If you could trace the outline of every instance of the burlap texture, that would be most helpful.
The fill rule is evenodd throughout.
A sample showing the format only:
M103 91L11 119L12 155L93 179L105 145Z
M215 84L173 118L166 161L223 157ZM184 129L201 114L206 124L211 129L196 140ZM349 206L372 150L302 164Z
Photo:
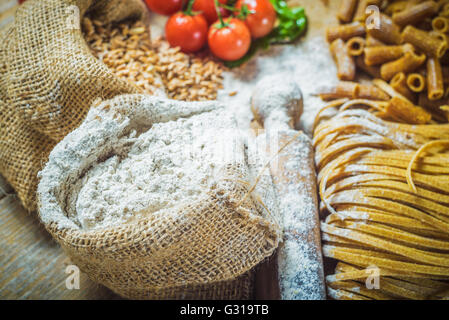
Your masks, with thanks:
M217 186L213 189L206 190L198 200L154 213L148 213L125 224L99 229L82 229L67 216L74 211L72 199L77 197L77 182L92 165L118 152L122 137L126 140L129 132L146 130L162 117L154 112L155 106L168 100L141 95L123 95L107 101L92 109L83 124L56 146L49 157L49 161L42 172L38 192L40 216L46 227L76 265L93 279L125 297L131 298L172 299L243 299L251 297L253 277L250 271L264 259L272 255L279 243L280 233L277 219L268 211L255 198L274 199L274 191L264 187L259 189L266 193L245 197L249 192L250 185L240 181L251 181L252 176L247 165L233 162L225 165L217 181ZM216 102L193 103L170 101L167 109L174 113L179 112L173 119L189 115L181 113L189 106L198 112L202 108L214 106ZM274 202L268 201L264 204L270 207ZM67 161L75 156L77 161Z
M117 95L127 93L137 93L138 89L132 85L115 77L110 70L90 53L79 27L79 21L90 8L99 19L110 21L121 20L128 17L138 17L143 13L141 0L28 0L18 8L14 24L0 35L0 121L0 172L13 187L25 208L31 211L36 209L35 193L37 186L37 172L41 169L54 145L81 123L93 101L98 98L111 98Z

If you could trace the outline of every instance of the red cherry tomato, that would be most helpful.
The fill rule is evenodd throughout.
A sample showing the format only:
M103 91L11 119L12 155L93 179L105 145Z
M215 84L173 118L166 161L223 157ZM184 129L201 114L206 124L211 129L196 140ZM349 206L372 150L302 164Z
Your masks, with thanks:
M233 61L240 59L247 53L251 43L251 35L245 23L235 18L229 18L224 20L226 26L222 27L220 22L218 21L210 27L208 35L208 41L209 47L213 54L222 60Z
M191 15L179 12L169 18L165 27L165 34L167 40L172 47L176 47L179 46L183 52L188 53L196 52L203 48L207 41L208 25L206 19L202 14Z
M275 10L273 6L269 0L239 0L236 5L236 8L241 9L244 4L248 7L249 10L254 11L254 13L248 15L245 21L246 24L250 30L251 34L254 38L259 38L264 36L270 33L274 26L276 19L276 14Z
M217 21L218 17L215 6L215 4L214 0L195 0L193 6L193 10L196 11L202 12L209 24L211 24L216 21ZM229 11L224 8L220 7L219 9L222 16L222 17L226 17L229 16ZM218 0L218 2L222 4L226 4L228 0Z
M166 15L170 15L182 9L183 0L145 0L145 2L149 9L159 14Z

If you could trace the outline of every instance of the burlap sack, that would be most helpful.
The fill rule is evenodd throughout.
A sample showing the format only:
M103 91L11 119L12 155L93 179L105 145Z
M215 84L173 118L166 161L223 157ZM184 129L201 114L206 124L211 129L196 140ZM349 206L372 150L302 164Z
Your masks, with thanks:
M78 182L92 166L116 153L122 154L121 147L131 131L144 132L155 122L172 120L214 108L218 102L187 103L142 95L122 95L92 108L83 124L61 141L51 153L47 164L42 172L38 192L40 218L54 238L58 241L75 264L92 278L125 297L132 298L171 299L242 299L251 297L253 277L250 271L264 259L270 256L278 246L280 231L275 212L276 200L270 176L263 176L253 194L247 182L254 181L255 171L245 162L226 162L215 189L207 189L198 200L154 213L147 213L125 224L99 229L82 229L68 217L75 209L73 199L77 198ZM155 113L162 104L167 112ZM262 204L256 197L263 199Z
M110 70L90 53L79 27L79 21L89 9L102 20L115 21L130 17L138 17L144 13L141 0L28 0L18 8L15 19L15 23L0 35L0 172L14 188L25 208L31 211L36 209L35 193L37 186L37 172L41 169L54 145L81 123L93 101L98 98L111 98L117 95L127 93L137 93L138 89L114 76Z

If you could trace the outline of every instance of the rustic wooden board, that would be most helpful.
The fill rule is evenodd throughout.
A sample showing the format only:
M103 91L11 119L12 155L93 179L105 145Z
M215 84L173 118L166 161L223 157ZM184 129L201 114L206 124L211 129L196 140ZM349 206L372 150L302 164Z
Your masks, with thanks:
M24 210L14 195L3 196L0 202L0 230L1 234L0 243L0 299L111 299L118 298L112 291L89 280L85 274L80 273L80 290L68 290L65 283L68 276L65 272L67 265L70 265L70 261L59 246L39 223L34 213L29 213Z
M67 290L65 283L68 276L65 272L70 261L60 247L39 223L35 213L28 213L21 205L10 186L5 181L0 175L0 299L115 299L120 298L108 289L91 281L85 274L80 273L80 290ZM17 0L0 0L0 28L13 21L17 4Z

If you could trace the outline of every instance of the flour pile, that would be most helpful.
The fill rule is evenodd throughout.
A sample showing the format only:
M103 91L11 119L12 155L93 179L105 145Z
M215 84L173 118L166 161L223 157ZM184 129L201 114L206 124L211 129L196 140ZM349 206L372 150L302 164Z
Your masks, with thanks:
M127 138L132 144L126 155L115 154L103 162L99 162L89 170L79 182L81 187L76 200L76 216L71 216L83 229L98 228L121 224L134 217L143 211L147 214L197 201L204 192L214 188L221 169L229 164L243 161L243 146L237 134L235 119L222 109L163 123L157 123L137 137L134 130Z

